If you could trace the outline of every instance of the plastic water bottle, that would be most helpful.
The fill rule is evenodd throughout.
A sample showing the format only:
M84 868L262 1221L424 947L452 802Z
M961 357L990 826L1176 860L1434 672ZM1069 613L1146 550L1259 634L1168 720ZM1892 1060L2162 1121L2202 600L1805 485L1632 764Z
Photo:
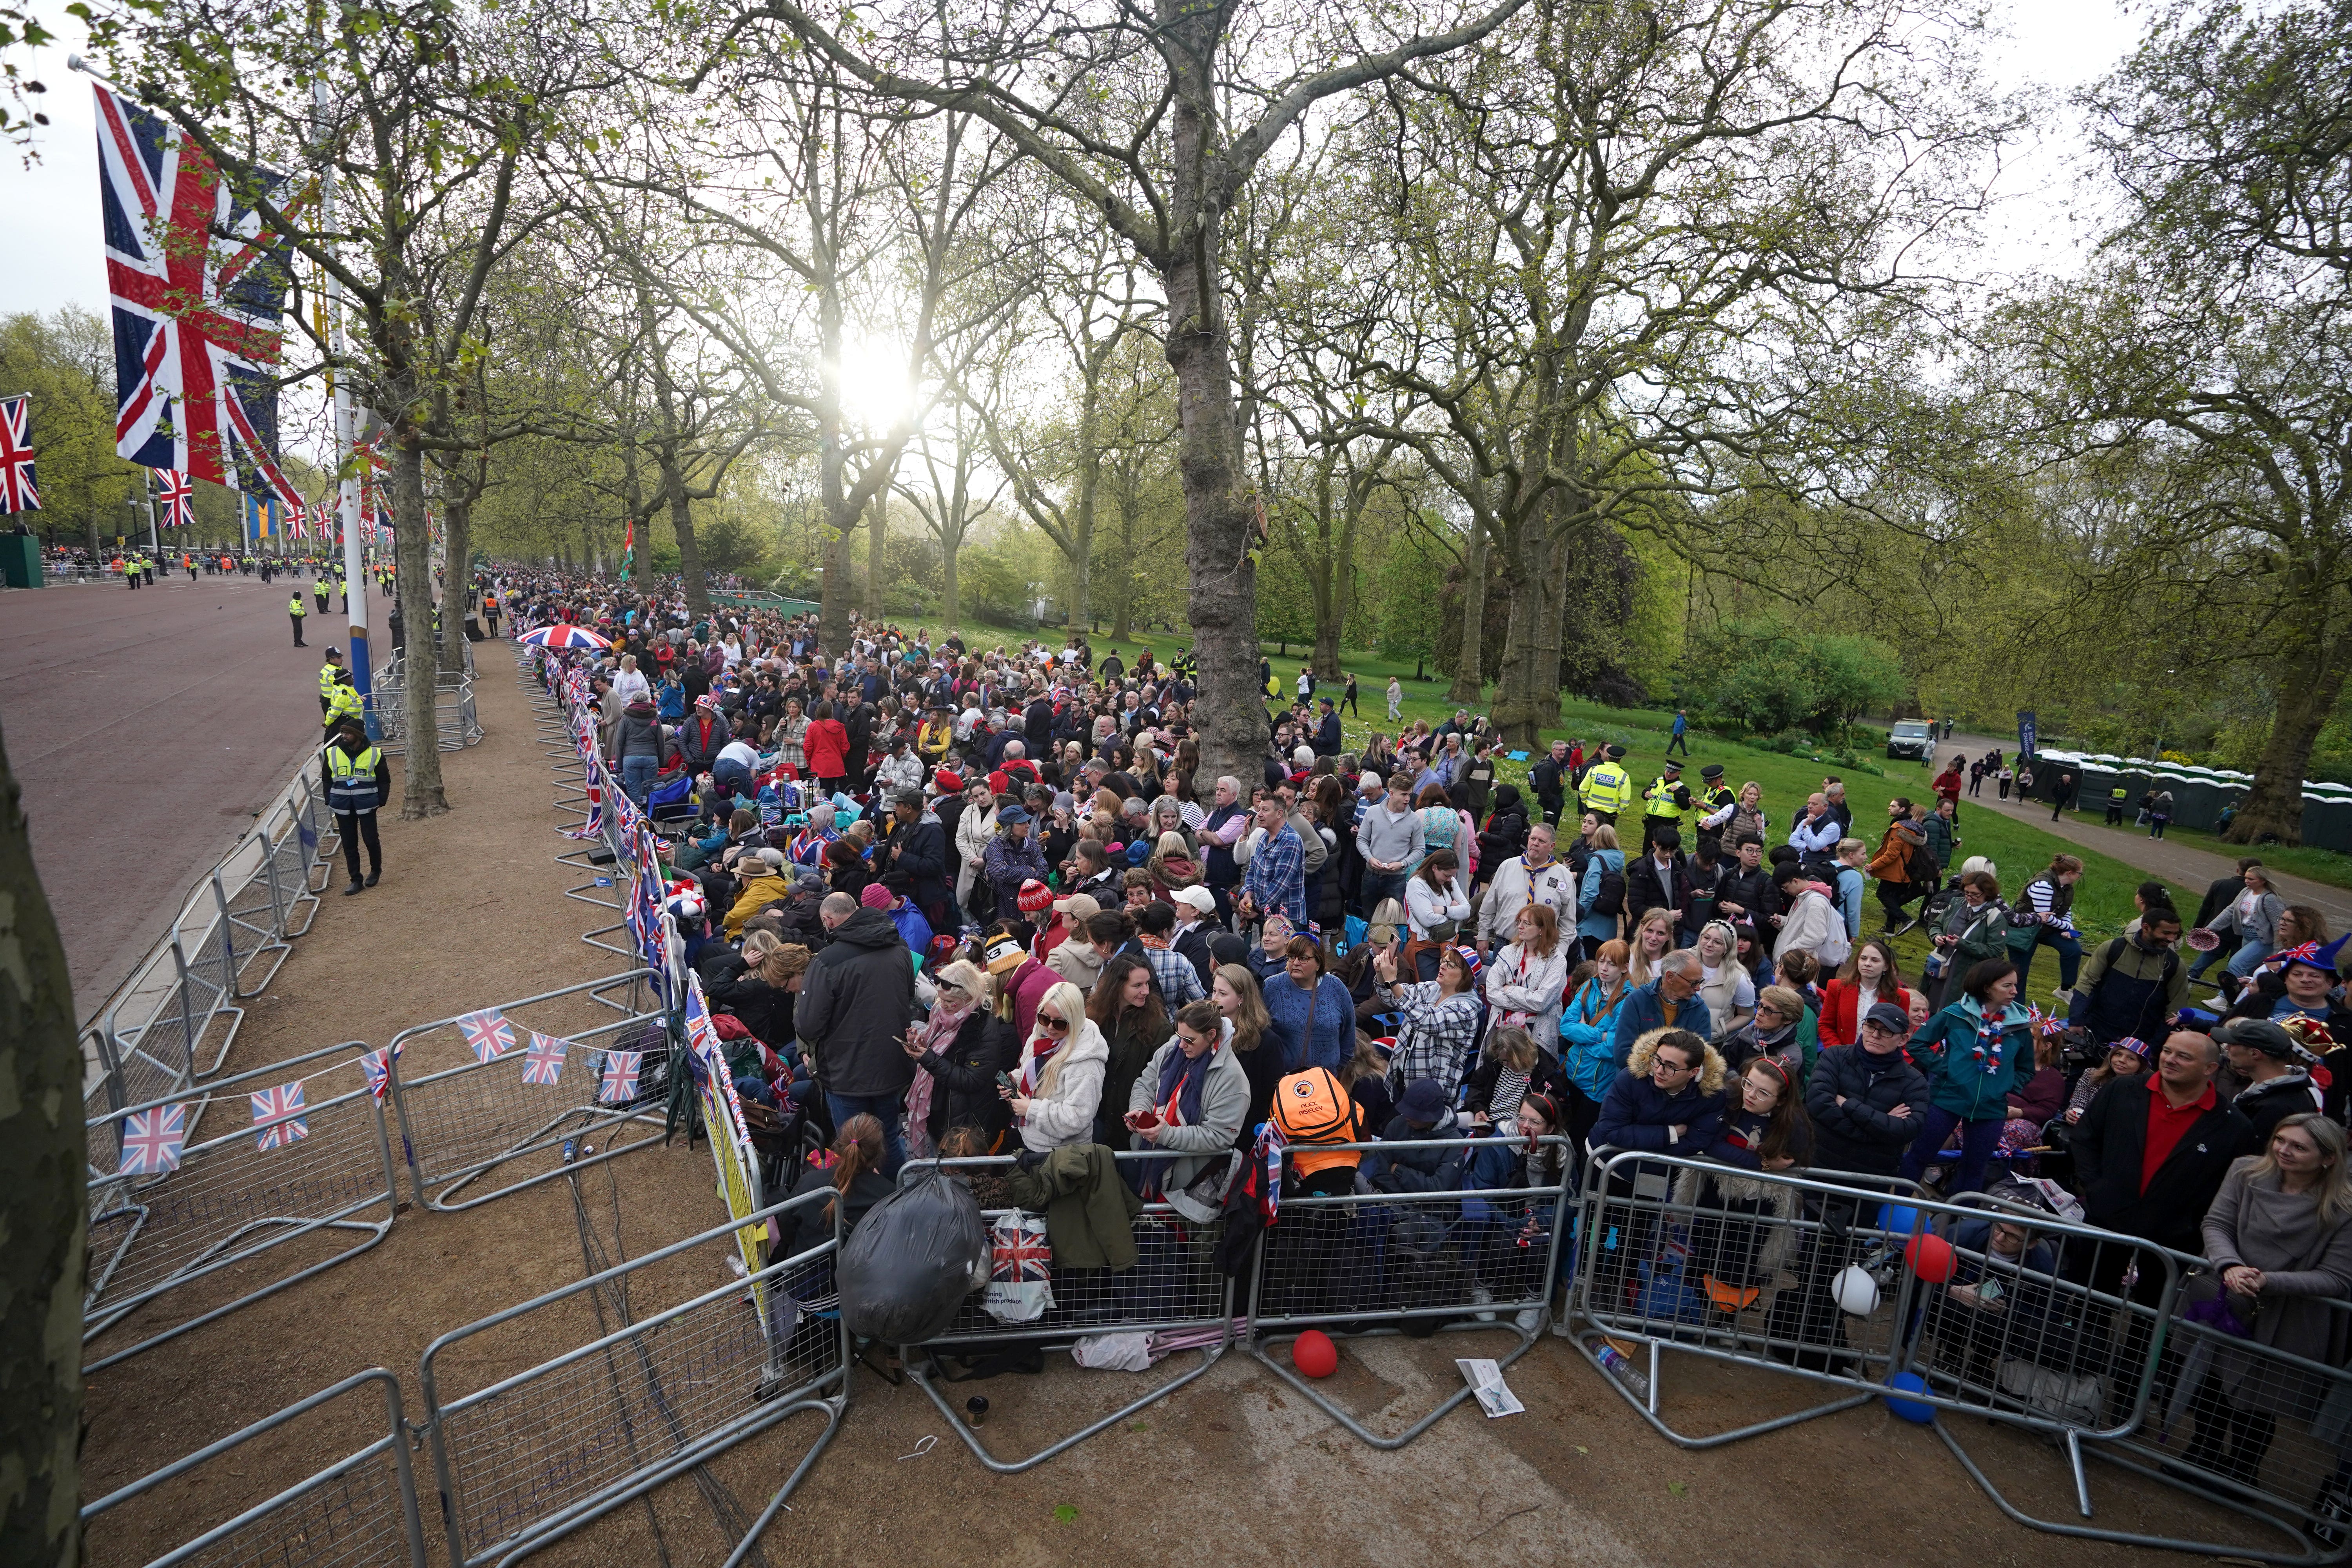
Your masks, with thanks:
M1632 1361L1612 1344L1604 1342L1597 1357L1601 1367L1629 1391L1645 1407L1648 1402L1649 1385L1646 1376L1634 1366Z

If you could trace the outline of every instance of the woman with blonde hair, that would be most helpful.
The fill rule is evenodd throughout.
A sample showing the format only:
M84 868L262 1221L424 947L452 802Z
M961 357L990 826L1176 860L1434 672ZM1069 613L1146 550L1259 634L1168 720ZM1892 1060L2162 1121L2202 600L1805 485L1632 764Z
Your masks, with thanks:
M1297 1046L1294 1035L1274 1019L1265 1005L1259 980L1247 966L1238 963L1219 964L1212 972L1209 999L1234 1031L1230 1045L1251 1083L1251 1104L1236 1147L1246 1147L1253 1142L1255 1127L1268 1119L1286 1058Z
M1739 963L1739 940L1736 928L1727 921L1715 920L1702 927L1696 947L1703 970L1698 993L1708 1007L1716 1041L1720 1042L1754 1016L1758 989L1751 973Z
M1001 1142L1012 1121L996 1086L997 1075L1011 1072L1019 1063L1018 1039L1011 1025L994 1016L995 979L969 961L959 959L941 967L933 977L938 995L929 1018L909 1026L904 1049L919 1069L907 1095L908 1142L913 1158L929 1157L951 1128L971 1127L981 1133L992 1152Z
M1108 1059L1108 1047L1098 1027L1087 1014L1085 994L1074 984L1063 980L1049 987L1039 1001L1031 1033L1020 1047L1013 1086L997 1090L1009 1108L1024 1148L1038 1153L1092 1141Z
M2345 1129L2316 1111L2285 1117L2273 1131L2265 1153L2235 1162L2205 1215L2201 1226L2205 1256L2214 1265L2235 1334L2284 1356L2336 1366L2343 1363L2343 1323L2330 1302L2352 1292L2352 1176ZM2191 1466L2252 1486L2282 1417L2312 1422L2334 1385L2328 1379L2217 1337L2217 1354L2194 1400L2198 1429L2184 1458Z
M1675 917L1673 911L1661 906L1646 911L1629 935L1628 984L1638 988L1657 979L1659 963L1675 949Z

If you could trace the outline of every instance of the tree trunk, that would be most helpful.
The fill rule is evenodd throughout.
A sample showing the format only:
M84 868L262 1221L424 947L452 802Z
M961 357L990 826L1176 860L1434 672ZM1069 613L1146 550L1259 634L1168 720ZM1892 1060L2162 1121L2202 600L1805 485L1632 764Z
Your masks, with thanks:
M942 605L944 627L951 631L961 630L958 566L961 540L961 529L950 535L942 535Z
M1118 500L1119 516L1120 574L1116 589L1113 626L1110 635L1112 642L1132 639L1131 606L1134 574L1133 540L1138 501L1132 472L1122 472L1119 479Z
M883 619L883 598L888 500L889 492L887 487L877 494L870 507L866 582L864 600L866 618L877 622Z
M455 674L464 671L464 627L470 576L470 500L451 499L447 503L441 591L448 629L439 651L439 668Z
M435 712L436 658L433 651L434 616L428 538L425 520L421 455L414 447L396 445L391 476L395 520L395 587L406 647L404 679L404 733L402 821L447 813L450 807L444 789ZM452 635L462 635L462 627L452 625Z
M1186 508L1188 605L1199 666L1199 691L1192 720L1200 739L1201 768L1206 778L1256 778L1267 746L1266 713L1260 700L1253 552L1254 515L1240 491L1241 452L1234 395L1230 335L1218 287L1222 216L1204 197L1216 95L1207 74L1222 25L1217 12L1183 6L1182 0L1158 0L1158 15L1181 38L1166 50L1175 90L1171 121L1174 229L1189 240L1157 261L1167 303L1166 357L1175 374L1180 417L1179 468ZM1198 791L1206 799L1214 784Z
M1483 636L1486 609L1486 528L1483 520L1474 516L1465 552L1464 625L1453 679L1445 700L1473 709L1480 704L1483 692Z
M2270 732L2253 772L2252 784L2222 838L2227 843L2247 845L2273 839L2284 846L2299 845L2303 801L2302 786L2316 738L2337 705L2352 659L2352 637L2338 636L2324 655L2316 635L2289 633L2280 657L2273 663L2274 713Z
M1540 517L1521 522L1506 573L1510 596L1506 637L1490 713L1506 748L1536 750L1541 728L1557 723L1559 710L1559 642L1564 583L1554 565L1561 553Z
M691 516L691 505L673 442L656 448L670 519L680 555L680 568L689 617L697 621L710 619L711 605Z
M32 859L18 790L0 743L0 1232L8 1239L0 1259L0 1563L71 1568L80 1562L79 1459L83 1401L81 1326L87 1246L86 1147L82 1121L84 1066L63 945Z
M851 553L849 541L854 521L848 526L836 520L841 508L831 505L826 508L829 521L824 554L824 580L821 590L819 639L828 652L837 654L847 647L850 640L851 588L849 568Z

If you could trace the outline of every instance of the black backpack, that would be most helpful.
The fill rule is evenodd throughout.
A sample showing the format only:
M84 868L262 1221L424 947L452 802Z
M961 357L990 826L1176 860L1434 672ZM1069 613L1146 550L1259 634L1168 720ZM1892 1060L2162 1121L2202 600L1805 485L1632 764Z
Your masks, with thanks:
M1626 880L1621 870L1611 869L1604 862L1591 913L1604 916L1622 915L1625 906Z

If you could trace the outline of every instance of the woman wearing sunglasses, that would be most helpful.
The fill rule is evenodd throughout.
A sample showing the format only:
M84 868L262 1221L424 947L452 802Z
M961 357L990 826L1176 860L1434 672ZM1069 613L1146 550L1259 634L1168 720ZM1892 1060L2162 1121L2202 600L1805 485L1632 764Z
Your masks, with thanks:
M1043 1153L1066 1145L1091 1142L1108 1060L1108 1047L1097 1026L1086 1014L1084 994L1065 980L1051 986L1040 1000L1031 1032L1022 1045L1017 1072L998 1091L1010 1107L1024 1149Z

